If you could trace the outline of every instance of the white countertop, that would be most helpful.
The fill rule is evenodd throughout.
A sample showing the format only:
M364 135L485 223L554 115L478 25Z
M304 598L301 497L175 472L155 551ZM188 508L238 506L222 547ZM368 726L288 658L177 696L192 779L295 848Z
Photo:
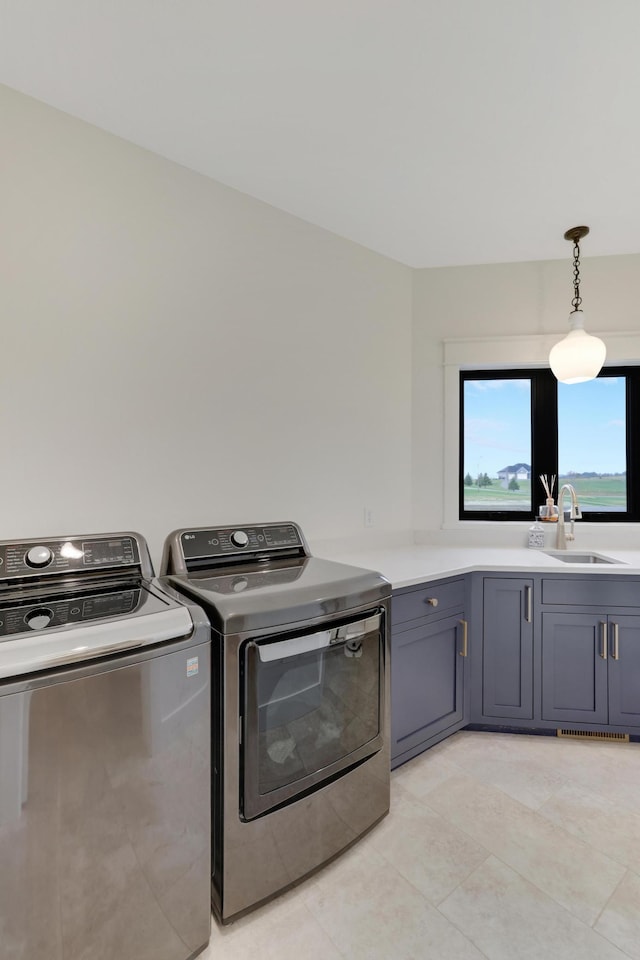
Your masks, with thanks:
M370 546L359 548L352 544L343 548L339 545L328 547L317 546L313 551L314 555L375 570L387 577L396 589L428 581L477 571L527 573L539 573L595 575L640 575L640 550L618 549L608 550L600 549L589 551L613 559L619 562L598 564L570 563L549 556L541 550L522 547L439 546L410 544L394 546ZM575 547L566 551L568 554L586 552Z

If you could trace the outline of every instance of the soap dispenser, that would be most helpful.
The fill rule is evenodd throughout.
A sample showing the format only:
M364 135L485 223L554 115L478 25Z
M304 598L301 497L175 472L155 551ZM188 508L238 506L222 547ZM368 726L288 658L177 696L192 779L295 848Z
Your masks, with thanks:
M545 534L544 527L536 521L529 529L528 534L528 547L536 549L544 548L545 544Z

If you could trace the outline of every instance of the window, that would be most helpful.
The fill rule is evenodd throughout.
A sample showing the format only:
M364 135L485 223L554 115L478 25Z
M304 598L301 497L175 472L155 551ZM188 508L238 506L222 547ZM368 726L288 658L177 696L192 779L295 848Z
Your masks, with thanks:
M640 521L640 496L636 486L640 475L640 437L636 421L640 414L640 367L605 368L596 380L570 385L558 383L549 370L469 371L460 372L460 519L507 520L533 518L547 498L539 475L555 476L554 500L564 482L575 487L585 521Z
M583 512L588 513L592 511L626 513L628 509L627 474L626 397L626 377L607 374L589 382L570 385L558 383L558 460L560 477L573 484Z

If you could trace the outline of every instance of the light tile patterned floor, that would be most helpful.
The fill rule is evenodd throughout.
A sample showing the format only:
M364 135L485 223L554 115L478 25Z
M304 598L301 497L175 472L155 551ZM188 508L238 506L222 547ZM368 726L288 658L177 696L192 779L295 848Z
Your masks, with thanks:
M640 744L585 742L544 737L462 731L393 773L391 814L347 853L292 891L226 928L213 927L211 943L201 960L489 960L640 960Z

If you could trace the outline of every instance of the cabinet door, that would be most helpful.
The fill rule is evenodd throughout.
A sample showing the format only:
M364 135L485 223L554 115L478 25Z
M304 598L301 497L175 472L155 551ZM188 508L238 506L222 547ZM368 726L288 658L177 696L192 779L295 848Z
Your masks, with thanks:
M640 616L609 616L609 650L608 671L609 693L609 723L624 726L640 726Z
M607 666L607 632L606 617L588 614L544 612L542 616L542 718L567 725L577 722L588 723L608 723Z
M485 578L483 601L483 656L482 715L488 717L532 719L533 715L533 584L531 580L508 578Z
M463 706L464 624L461 618L453 616L439 621L426 623L392 636L391 672L392 738L392 758L420 745L434 735L463 720Z

